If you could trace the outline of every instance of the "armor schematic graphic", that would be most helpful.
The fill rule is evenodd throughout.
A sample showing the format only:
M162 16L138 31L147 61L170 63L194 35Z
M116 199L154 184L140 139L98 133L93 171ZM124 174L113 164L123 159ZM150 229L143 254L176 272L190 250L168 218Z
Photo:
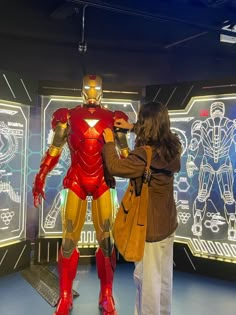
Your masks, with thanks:
M210 117L203 121L197 120L192 124L191 133L191 140L188 149L187 165L186 166L188 176L191 177L194 175L194 171L198 169L194 161L198 154L199 146L202 145L203 149L203 155L199 171L199 185L198 194L193 205L193 211L194 221L192 227L192 231L193 235L200 236L202 235L202 222L205 216L207 200L211 192L214 180L216 179L220 191L220 195L224 203L224 210L226 221L228 224L228 240L232 241L236 241L236 212L234 195L233 190L234 179L233 168L229 152L232 144L236 145L236 120L232 120L224 116L225 112L225 106L223 102L218 101L211 103L210 112ZM218 232L213 229L218 228L218 225L213 223L219 221L219 212L210 222L212 231Z
M88 201L91 197L92 218L99 247L96 252L96 262L98 275L100 282L99 307L103 315L117 315L112 290L113 279L116 263L116 258L111 235L112 220L115 212L111 189L115 188L115 180L107 171L102 159L102 150L104 143L102 131L106 128L114 129L114 121L120 117L128 121L128 116L120 111L112 111L102 108L101 104L102 96L102 79L95 75L86 75L83 79L82 92L83 104L71 109L61 108L55 111L52 118L52 128L54 132L52 142L41 161L39 173L35 176L33 188L34 203L37 208L41 202L41 197L45 198L44 189L46 177L51 170L57 165L64 146L67 143L70 152L71 162L63 181L62 205L61 205L63 234L62 245L59 255L58 267L60 282L60 296L55 315L68 315L73 303L72 288L73 281L76 275L77 267L80 255L77 246L85 220ZM126 156L128 151L126 136L123 130L114 130L117 146L121 156Z

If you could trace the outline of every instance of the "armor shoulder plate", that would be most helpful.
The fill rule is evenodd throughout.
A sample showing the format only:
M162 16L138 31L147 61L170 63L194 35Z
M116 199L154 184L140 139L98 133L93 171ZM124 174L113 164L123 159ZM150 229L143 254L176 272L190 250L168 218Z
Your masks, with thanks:
M114 114L114 118L115 120L118 119L122 118L127 121L128 121L128 117L124 112L120 111L115 111Z
M55 128L58 122L65 123L67 122L70 115L69 114L70 110L67 108L59 108L61 109L57 109L53 114L51 123L52 127L52 129L56 129Z
M202 124L200 120L197 120L193 122L192 127L192 131L194 132L198 130L200 130Z

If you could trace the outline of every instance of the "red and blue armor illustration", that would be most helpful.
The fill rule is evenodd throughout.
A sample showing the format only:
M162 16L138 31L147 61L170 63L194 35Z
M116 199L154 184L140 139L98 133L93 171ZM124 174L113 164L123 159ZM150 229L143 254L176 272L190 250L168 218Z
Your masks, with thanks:
M83 81L82 95L85 103L72 109L60 108L54 113L52 119L52 128L54 132L52 143L42 159L39 172L36 174L33 189L34 203L36 207L41 203L41 197L45 198L44 189L47 174L55 167L59 160L63 147L67 142L71 157L71 164L63 180L66 198L61 208L62 214L63 237L59 257L58 266L60 282L60 299L54 315L68 315L73 303L72 286L76 274L79 257L79 252L77 246L86 216L87 206L87 196L92 196L92 210L93 222L99 247L96 252L96 259L97 271L100 282L99 306L103 315L117 315L112 289L116 260L111 233L111 228L115 210L112 200L110 189L115 187L115 179L107 173L102 157L102 149L104 144L103 133L104 128L114 128L114 121L119 118L128 119L127 115L120 111L110 111L101 106L102 91L101 87L102 81L99 76L87 75ZM128 145L125 136L116 136L118 149L123 156L128 155Z

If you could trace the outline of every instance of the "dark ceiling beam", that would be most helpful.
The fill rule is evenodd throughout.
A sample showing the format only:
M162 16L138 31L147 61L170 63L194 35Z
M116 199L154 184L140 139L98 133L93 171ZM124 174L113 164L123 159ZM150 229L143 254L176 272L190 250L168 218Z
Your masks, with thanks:
M72 16L76 13L78 13L74 10L76 10L72 4L67 3L63 3L55 7L50 14L50 17L54 19L56 19L63 20Z
M164 46L164 48L168 49L183 43L197 38L205 35L209 33L205 31L204 32L198 33L191 36L186 37L183 39L170 43Z
M156 21L160 21L172 23L182 24L194 27L213 32L219 32L225 19L229 20L233 23L236 21L235 12L230 12L233 10L229 10L220 8L199 8L196 6L186 5L182 6L179 4L177 5L168 3L168 5L161 3L155 3L155 11L151 11L159 13L151 13L150 11L146 11L123 6L111 5L107 3L101 1L79 0L65 0L69 3L73 3L83 5L87 5L91 7L118 13L126 15L135 16L150 20ZM164 13L168 11L168 15ZM204 20L209 22L202 22ZM192 16L194 13L194 19Z
M200 0L203 4L209 7L218 7L231 2L231 0Z

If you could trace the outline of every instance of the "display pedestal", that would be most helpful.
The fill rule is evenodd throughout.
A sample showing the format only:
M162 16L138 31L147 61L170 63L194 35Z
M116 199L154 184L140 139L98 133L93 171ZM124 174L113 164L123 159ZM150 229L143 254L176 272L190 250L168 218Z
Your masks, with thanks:
M30 266L31 256L31 244L30 240L26 240L24 241L20 241L16 243L10 244L0 247L0 276L1 276L15 272L21 270Z

